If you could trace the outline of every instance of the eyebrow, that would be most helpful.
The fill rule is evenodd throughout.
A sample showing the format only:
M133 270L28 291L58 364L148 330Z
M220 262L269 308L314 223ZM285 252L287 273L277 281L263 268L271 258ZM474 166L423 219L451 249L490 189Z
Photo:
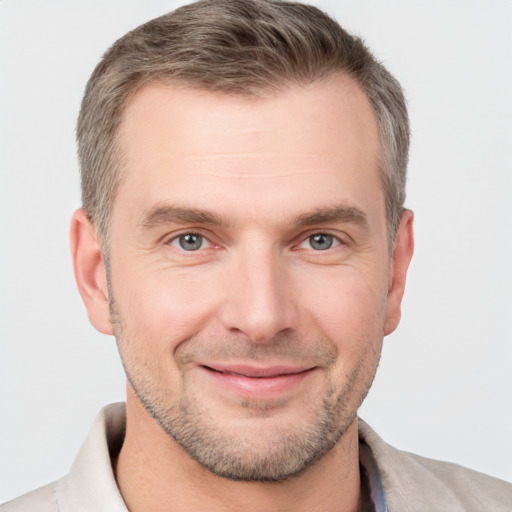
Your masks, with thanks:
M143 214L142 219L139 225L151 229L159 226L173 223L184 224L199 224L213 226L224 226L230 224L226 220L211 211L187 207L183 207L172 205L157 205ZM299 215L292 220L292 224L301 227L333 222L341 222L358 224L365 228L368 227L368 222L367 215L359 208L347 205L337 205L331 207L323 208L319 208L311 212Z
M192 223L216 226L227 224L219 216L211 212L194 208L173 206L174 205L157 205L144 214L139 224L147 228L152 228L171 223Z
M311 213L307 213L299 216L295 219L295 223L299 226L305 226L333 222L341 222L358 224L366 228L368 227L368 222L367 215L361 210L359 208L347 205L339 205L331 207L325 208L320 208Z

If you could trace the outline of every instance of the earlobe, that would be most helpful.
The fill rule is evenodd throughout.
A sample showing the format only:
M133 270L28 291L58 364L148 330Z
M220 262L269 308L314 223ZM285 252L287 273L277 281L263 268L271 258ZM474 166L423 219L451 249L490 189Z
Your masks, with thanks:
M406 278L408 269L414 250L414 242L413 223L414 217L413 212L409 210L405 210L396 234L389 274L388 295L385 328L384 334L388 335L396 329L399 323L401 315L401 304L405 288Z
M94 227L82 209L78 209L72 216L70 231L70 242L75 278L79 291L88 313L89 320L98 331L110 335L114 333L110 318L107 279L104 259Z

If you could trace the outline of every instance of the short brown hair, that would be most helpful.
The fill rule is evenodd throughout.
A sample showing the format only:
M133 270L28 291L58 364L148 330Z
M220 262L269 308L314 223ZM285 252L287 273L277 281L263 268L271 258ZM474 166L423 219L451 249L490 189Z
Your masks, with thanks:
M307 84L338 74L352 77L366 94L373 108L378 124L381 147L380 168L386 203L386 212L390 241L394 238L403 210L409 142L409 124L405 100L399 83L370 52L361 39L346 32L338 23L316 7L299 3L276 0L202 0L185 6L142 25L119 39L105 54L93 73L87 85L78 120L77 135L81 177L83 208L95 227L104 248L108 251L109 221L114 197L122 176L121 155L116 141L124 110L131 96L144 85L155 81L203 89L226 94L252 95L294 84Z

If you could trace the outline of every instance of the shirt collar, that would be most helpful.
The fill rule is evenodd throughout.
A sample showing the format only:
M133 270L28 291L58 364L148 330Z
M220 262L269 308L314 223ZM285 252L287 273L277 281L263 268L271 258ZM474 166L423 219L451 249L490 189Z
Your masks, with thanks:
M112 459L118 455L124 438L126 425L125 403L116 403L104 407L97 416L74 462L68 475L59 480L56 491L60 512L84 512L92 510L107 510L111 512L127 512L127 508L119 491L112 466ZM372 452L362 437L360 432L359 456L362 472L366 473L370 496L374 506L374 512L387 512L386 500L381 476L376 462Z
M359 459L361 471L361 480L366 479L365 485L361 486L363 493L363 489L367 489L369 496L366 497L366 502L372 502L369 508L369 512L388 512L385 493L380 472L375 459L369 447L364 441L360 440L359 445ZM372 504L374 508L370 508Z
M96 418L68 474L58 482L56 491L60 512L82 512L91 511L128 512L116 483L111 461L112 457L117 455L114 450L119 449L124 437L125 427L125 407L123 403L116 403L102 409Z

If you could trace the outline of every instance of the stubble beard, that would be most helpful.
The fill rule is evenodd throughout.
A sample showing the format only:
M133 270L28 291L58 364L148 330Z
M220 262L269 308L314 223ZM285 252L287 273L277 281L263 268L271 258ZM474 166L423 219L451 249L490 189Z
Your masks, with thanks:
M246 402L240 405L258 414L259 428L241 428L236 431L226 432L211 415L206 407L199 404L193 393L187 393L185 378L182 373L182 392L179 398L171 402L166 392L153 377L157 369L140 358L134 357L133 349L137 344L126 331L111 304L111 309L116 338L128 381L149 415L156 420L163 430L173 439L196 461L215 475L235 481L258 482L279 482L301 474L314 464L333 448L355 420L357 412L371 385L378 365L380 350L359 359L342 387L335 385L331 380L310 413L307 421L291 425L268 422L269 428L263 428L261 424L266 402ZM269 353L283 354L297 341L289 337L278 339L272 344L260 345L247 341L246 356L249 352L255 360L269 360ZM322 361L336 361L338 349L323 339L315 345L322 354ZM204 346L240 347L240 343L211 341L198 343ZM193 345L196 340L192 339L184 343Z

